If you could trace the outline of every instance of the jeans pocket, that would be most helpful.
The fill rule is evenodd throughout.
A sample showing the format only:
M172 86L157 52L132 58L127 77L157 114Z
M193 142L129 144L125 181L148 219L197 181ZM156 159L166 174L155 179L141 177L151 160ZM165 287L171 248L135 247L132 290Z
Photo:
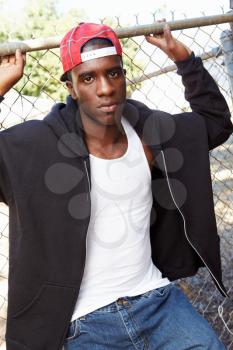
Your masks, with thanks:
M77 319L73 321L69 327L66 335L65 342L67 342L77 338L80 334L80 323L79 319Z
M168 293L170 289L172 284L171 283L167 285L159 288L157 288L153 290L152 291L153 294L158 297L162 297L168 294Z

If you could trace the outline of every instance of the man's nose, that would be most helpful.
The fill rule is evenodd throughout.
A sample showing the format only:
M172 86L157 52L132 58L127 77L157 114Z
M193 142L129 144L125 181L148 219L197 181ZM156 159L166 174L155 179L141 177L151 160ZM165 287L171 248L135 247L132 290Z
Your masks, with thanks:
M97 82L96 91L98 96L107 95L112 95L115 89L114 86L110 80L105 77L102 77L97 80Z

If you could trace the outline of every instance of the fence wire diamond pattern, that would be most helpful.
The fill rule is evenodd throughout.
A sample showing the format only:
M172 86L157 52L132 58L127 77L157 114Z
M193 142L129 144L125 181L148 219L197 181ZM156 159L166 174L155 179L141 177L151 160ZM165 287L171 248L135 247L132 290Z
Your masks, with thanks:
M194 305L210 322L228 349L233 349L233 305L232 301L233 293L233 174L232 166L233 162L233 137L230 137L225 144L212 151L210 155L212 174L214 198L218 229L221 239L223 278L231 299L223 299L213 284L209 275L205 269L201 269L195 277L177 281L191 300ZM123 39L125 47L124 54L124 60L127 64L127 74L128 95L145 103L150 107L163 110L172 113L178 113L182 111L189 111L189 105L184 99L184 92L180 79L176 74L176 69L171 61L156 48L149 45L143 37ZM54 49L28 54L31 68L26 70L24 77L14 90L10 91L1 105L0 128L4 129L30 119L39 119L43 118L55 102L65 99L66 91L58 79L61 72L58 49ZM175 35L178 39L184 42L198 55L208 52L212 52L212 57L204 61L207 69L216 80L232 111L232 98L228 78L219 40L222 31L227 25L214 25L210 26L177 31ZM8 208L0 203L0 345L0 349L4 349L4 339L7 307L8 249ZM125 25L120 18L109 19L113 27L118 28ZM35 73L43 69L44 81ZM135 25L140 24L140 16L135 16ZM157 15L152 15L151 21L155 21ZM49 59L50 67L44 65ZM32 91L34 96L26 95Z

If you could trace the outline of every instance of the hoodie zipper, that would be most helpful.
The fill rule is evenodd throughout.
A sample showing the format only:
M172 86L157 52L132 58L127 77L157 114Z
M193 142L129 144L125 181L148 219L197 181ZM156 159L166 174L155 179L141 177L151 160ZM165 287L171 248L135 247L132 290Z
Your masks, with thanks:
M86 159L84 159L84 161L85 169L88 181L89 195L89 200L90 198L90 194L91 190L90 181L89 175L87 167Z
M184 230L185 236L187 240L190 245L194 250L203 262L212 277L215 281L219 288L226 297L228 297L228 296L224 290L222 288L217 279L212 272L203 258L195 247L192 243L188 237L186 229L186 224L185 217L181 210L177 204L172 191L168 175L166 163L165 159L164 152L161 150L166 176L166 178L169 189L172 199L182 218L184 226Z
M87 179L88 184L87 197L87 202L88 200L91 204L91 194L90 196L91 190L90 182L89 173L87 167L87 161L88 160L84 159L84 163L85 171ZM86 238L86 252L87 250L87 236ZM90 218L88 222L87 229L88 229L89 224L90 220ZM85 267L85 264L84 265ZM83 269L84 271L84 268Z
M89 175L86 162L86 159L84 159L84 166L88 182L88 183L87 200L91 201L90 191L91 191ZM80 285L81 287L81 283L83 278L85 266L85 261L84 262L82 268L82 273ZM86 235L85 242L85 256L86 257L87 250L87 235ZM90 218L87 225L87 228L86 233L87 233L88 228L90 220ZM87 260L85 259L87 258L84 259Z

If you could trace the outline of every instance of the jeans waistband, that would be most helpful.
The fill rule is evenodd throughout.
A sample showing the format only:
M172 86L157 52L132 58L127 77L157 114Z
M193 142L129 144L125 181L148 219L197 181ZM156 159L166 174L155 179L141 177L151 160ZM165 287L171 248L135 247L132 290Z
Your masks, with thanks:
M97 309L89 313L92 314L110 312L117 312L121 307L125 307L130 306L130 303L139 301L141 299L149 297L150 295L156 291L156 293L158 293L162 290L167 289L173 283L169 283L169 284L159 288L153 289L139 295L133 296L126 296L118 298L117 300L111 303ZM78 318L80 320L85 320L85 315ZM70 323L75 323L76 319Z

